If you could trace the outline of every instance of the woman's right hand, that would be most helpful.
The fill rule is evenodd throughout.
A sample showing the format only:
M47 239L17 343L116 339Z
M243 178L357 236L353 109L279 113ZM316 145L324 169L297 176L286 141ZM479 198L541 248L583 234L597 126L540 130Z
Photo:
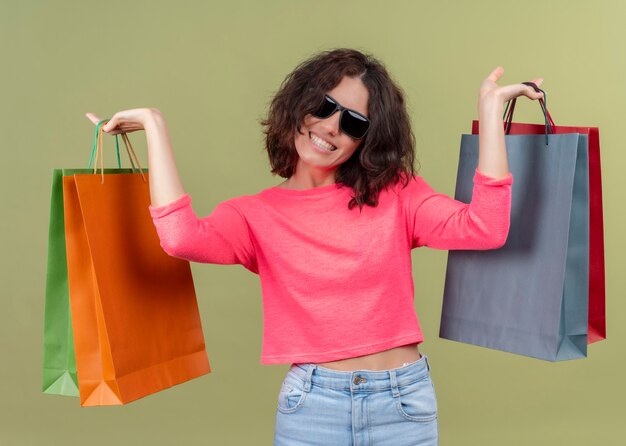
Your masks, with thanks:
M147 143L149 171L150 193L153 206L160 206L176 200L185 194L174 160L173 151L168 128L162 113L156 108L140 108L116 112L107 123L102 126L103 131L111 135L134 132L140 130L145 130ZM96 125L102 120L92 113L86 113L87 118Z
M138 108L121 111L114 114L102 128L104 132L114 135L124 133L128 133L141 130L145 130L146 123L155 117L155 115L160 114L159 110L152 108ZM86 117L96 125L102 120L93 113L86 113Z

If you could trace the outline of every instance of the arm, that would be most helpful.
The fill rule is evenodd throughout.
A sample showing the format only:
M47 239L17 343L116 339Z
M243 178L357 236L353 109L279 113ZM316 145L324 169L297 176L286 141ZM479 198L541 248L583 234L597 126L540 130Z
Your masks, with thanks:
M516 84L500 87L496 83L505 70L498 66L481 84L479 95L479 157L478 166L474 178L474 186L471 204L466 204L455 200L445 195L436 193L422 178L413 180L409 214L412 218L413 238L413 246L427 246L439 249L492 249L501 247L506 241L510 223L511 190L512 176L509 172L502 117L505 102L516 97L524 95L534 100L543 96L531 87L523 84ZM534 79L534 83L539 86L543 79Z
M185 192L179 177L173 154L168 127L162 114L157 108L137 108L118 112L103 126L103 130L112 135L137 131L145 130L147 139L151 202L153 206L160 206L171 202L183 196ZM102 120L91 113L85 115L95 124Z
M509 173L506 150L505 139L502 121L502 116L504 109L504 104L511 99L524 95L534 100L541 98L543 94L535 91L532 87L520 83L500 87L496 83L504 72L503 67L496 67L481 84L479 92L479 155L478 170L482 173L495 179L505 178ZM542 78L532 80L538 86L542 83Z
M508 174L505 178L495 179L484 175L476 169L474 180L474 186L471 204L467 204L435 191L419 176L413 178L408 187L408 198L404 201L408 204L409 226L412 230L412 247L426 246L437 249L495 249L504 245L509 231L512 175Z
M150 212L159 236L160 242L165 252L172 256L191 261L218 264L240 264L252 272L258 273L255 251L251 239L248 225L234 199L227 200L218 204L208 216L201 218L197 217L191 206L191 198L186 194L180 198L163 206L150 206Z
M241 264L251 271L256 272L256 262L247 224L239 209L234 203L226 202L220 203L209 216L199 219L191 208L191 199L184 191L175 162L168 128L161 112L153 108L141 108L117 112L104 126L103 130L112 135L136 131L145 130L147 139L151 204L150 211L162 246L165 252L174 257L200 262L222 264ZM91 113L87 113L87 117L96 125L101 119Z

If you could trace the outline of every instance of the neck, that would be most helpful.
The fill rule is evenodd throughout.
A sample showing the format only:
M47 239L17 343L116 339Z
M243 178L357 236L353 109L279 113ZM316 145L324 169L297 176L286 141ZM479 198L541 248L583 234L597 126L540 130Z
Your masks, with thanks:
M280 186L290 189L302 190L331 185L336 183L334 171L326 171L315 175L309 172L305 174L299 173L297 172L288 179L283 182Z

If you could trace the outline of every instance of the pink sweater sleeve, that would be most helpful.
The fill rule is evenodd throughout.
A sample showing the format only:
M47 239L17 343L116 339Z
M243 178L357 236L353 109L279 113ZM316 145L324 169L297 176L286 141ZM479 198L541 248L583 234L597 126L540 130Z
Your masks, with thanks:
M186 194L177 200L163 206L156 207L150 206L149 209L159 237L161 245L165 252L174 257L196 262L220 264L240 264L253 272L258 273L254 249L249 234L247 223L236 206L228 200L218 204L210 215L199 219L191 207L191 197Z
M409 216L412 226L413 247L424 246L445 250L466 249L480 250L500 248L506 241L510 225L511 191L513 179L511 174L498 181L475 170L474 185L471 203L467 204L453 199L446 195L437 193L421 177L416 176L407 188L410 188L408 202Z

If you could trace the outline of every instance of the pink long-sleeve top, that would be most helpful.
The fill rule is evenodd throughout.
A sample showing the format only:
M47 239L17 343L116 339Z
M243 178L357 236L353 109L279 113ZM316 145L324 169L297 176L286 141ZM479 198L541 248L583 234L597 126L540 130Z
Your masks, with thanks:
M259 275L262 288L264 322L261 364L324 362L371 354L407 344L423 342L423 336L414 307L414 289L410 253L413 248L424 246L440 249L492 249L504 245L509 228L512 176L497 180L475 171L472 203L466 204L434 191L421 176L414 176L405 189L400 182L380 192L378 206L348 209L352 188L338 184L293 191L275 186L255 194L236 197L219 203L208 216L199 219L191 207L191 199L187 194L167 205L149 208L163 248L170 255L191 261L218 264L239 264Z

